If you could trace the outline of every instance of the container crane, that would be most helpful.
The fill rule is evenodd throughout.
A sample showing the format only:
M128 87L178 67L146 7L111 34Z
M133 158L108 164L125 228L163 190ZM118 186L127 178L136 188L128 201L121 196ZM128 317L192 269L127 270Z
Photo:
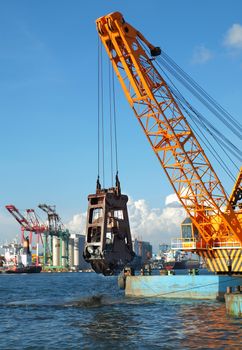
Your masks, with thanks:
M61 221L60 216L56 212L55 206L51 206L46 204L40 204L37 206L47 214L48 222L48 228L44 236L44 262L46 265L49 264L52 266L67 267L69 264L69 251L68 251L70 232L66 229Z
M60 217L59 216L56 212L56 210L55 206L51 206L46 204L39 204L38 207L43 210L47 214L49 226L49 231L54 233L61 229Z
M40 223L38 219L34 209L26 209L26 217L13 205L6 205L5 207L21 226L22 236L22 240L21 238L22 244L25 240L24 233L25 231L29 232L29 236L30 236L29 240L30 246L32 243L32 233L34 233L37 235L36 248L36 263L38 266L39 262L39 241L41 240L43 244L42 238L42 234L48 229L46 225Z
M226 194L222 184L182 111L172 91L153 63L155 56L161 55L161 49L152 45L141 33L125 21L121 13L115 12L108 15L98 18L96 22L98 34L103 44L127 99L156 156L169 180L172 187L186 211L190 219L189 234L179 240L177 247L194 252L205 259L208 267L213 271L223 274L242 273L242 229L241 224L242 218L241 207L237 209L236 204L241 196L241 172L230 199ZM146 53L144 47L148 47L150 55Z

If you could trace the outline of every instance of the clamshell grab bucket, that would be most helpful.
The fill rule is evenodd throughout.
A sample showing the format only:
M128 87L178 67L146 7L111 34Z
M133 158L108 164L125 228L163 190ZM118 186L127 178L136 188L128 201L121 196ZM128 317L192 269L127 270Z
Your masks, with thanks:
M99 185L95 194L90 194L88 197L88 205L86 231L86 238L83 255L85 260L90 263L94 271L106 275L110 275L118 273L123 269L125 265L132 261L134 255L130 230L128 214L127 208L128 196L122 194L118 182L118 186L108 189L101 189Z

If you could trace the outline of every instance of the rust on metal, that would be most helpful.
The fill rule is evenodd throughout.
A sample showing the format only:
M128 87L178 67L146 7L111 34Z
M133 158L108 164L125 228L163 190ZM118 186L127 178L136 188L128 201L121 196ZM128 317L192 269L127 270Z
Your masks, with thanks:
M94 271L106 275L111 275L121 271L127 263L131 262L134 256L127 208L128 196L121 193L120 183L117 175L116 177L116 186L108 189L102 189L98 180L95 194L89 194L88 199L87 221L86 228L86 240L83 254L86 261L90 263Z

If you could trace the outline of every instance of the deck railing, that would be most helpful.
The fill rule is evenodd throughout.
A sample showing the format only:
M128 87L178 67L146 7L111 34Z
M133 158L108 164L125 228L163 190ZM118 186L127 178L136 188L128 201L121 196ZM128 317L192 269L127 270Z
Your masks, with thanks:
M238 249L242 248L242 244L239 242L230 241L228 242L214 242L213 247L215 249Z
M242 248L242 244L239 242L230 241L226 242L214 242L212 246L211 245L207 245L205 242L190 238L176 238L171 240L171 249L174 250L185 250L206 249L240 249Z
M186 250L196 249L196 241L195 239L177 238L176 239L172 239L171 244L171 249L174 250Z

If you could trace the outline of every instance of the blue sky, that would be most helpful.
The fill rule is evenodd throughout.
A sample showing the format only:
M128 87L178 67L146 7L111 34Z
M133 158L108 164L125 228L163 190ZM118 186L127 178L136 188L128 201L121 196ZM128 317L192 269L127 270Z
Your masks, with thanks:
M1 124L0 141L1 146L0 201L0 233L2 238L14 236L18 227L5 211L4 206L11 203L21 209L35 207L42 202L55 205L64 222L72 221L73 215L85 212L87 205L87 195L95 190L97 170L97 36L95 25L96 18L114 11L122 12L126 20L139 30L153 43L162 47L171 57L234 116L241 119L242 109L242 2L238 0L230 2L223 0L204 1L183 0L150 0L146 2L138 0L91 0L87 1L47 0L1 0L0 5L0 109ZM117 83L118 96L117 109L119 164L120 179L123 191L129 194L135 201L144 200L148 208L162 211L168 195L172 194L171 188L135 119ZM111 181L106 181L106 186L111 185ZM109 174L108 164L106 174Z

